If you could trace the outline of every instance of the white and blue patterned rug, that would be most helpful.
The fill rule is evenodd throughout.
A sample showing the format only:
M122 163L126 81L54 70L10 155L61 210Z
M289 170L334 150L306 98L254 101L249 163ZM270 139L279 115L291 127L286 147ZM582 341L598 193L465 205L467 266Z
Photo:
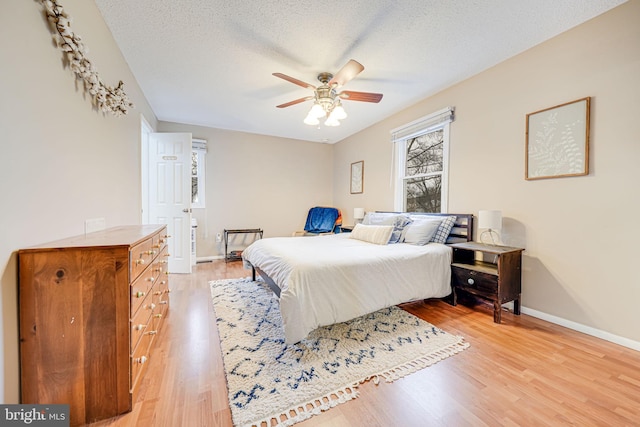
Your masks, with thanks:
M397 307L386 309L343 323L317 329L301 342L286 347L281 326L281 318L277 299L264 283L245 278L214 281L210 284L221 344L230 405L234 426L272 425L272 419L280 426L289 426L356 397L358 384L371 379L377 384L380 376L389 382L426 367L466 349L468 345L461 337L449 334Z

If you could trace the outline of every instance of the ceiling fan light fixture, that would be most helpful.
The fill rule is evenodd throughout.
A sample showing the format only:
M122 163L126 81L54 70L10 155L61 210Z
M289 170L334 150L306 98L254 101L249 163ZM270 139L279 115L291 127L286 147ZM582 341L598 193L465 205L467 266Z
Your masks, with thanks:
M336 89L342 86L362 72L364 68L360 63L354 60L350 60L347 64L340 69L336 75L327 72L323 72L317 75L317 79L323 84L317 87L281 73L273 73L274 76L280 78L297 85L314 91L313 96L303 97L287 103L282 104L275 106L278 108L285 108L309 100L314 100L313 105L304 120L305 124L316 126L320 120L326 117L324 122L326 126L340 126L340 120L347 118L347 114L342 106L340 98L356 101L377 103L382 99L382 94L366 92L344 91L337 93Z

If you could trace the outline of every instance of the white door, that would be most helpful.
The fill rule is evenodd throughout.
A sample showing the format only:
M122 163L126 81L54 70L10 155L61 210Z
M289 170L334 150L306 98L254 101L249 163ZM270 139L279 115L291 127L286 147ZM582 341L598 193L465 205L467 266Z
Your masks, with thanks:
M191 133L150 133L149 137L148 158L149 156L148 181L149 210L148 221L152 224L166 224L169 237L168 241L169 259L168 269L172 273L191 273L191 167L192 137Z

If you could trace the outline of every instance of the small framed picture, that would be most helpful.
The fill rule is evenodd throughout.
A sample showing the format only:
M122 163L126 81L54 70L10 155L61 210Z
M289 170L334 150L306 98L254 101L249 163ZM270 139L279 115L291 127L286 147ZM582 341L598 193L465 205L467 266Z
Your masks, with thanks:
M351 163L350 188L350 194L358 194L363 193L363 179L364 165L364 161L360 161Z
M549 178L588 175L589 165L590 97L581 99L552 107L532 113L526 115L526 143L525 180L532 180Z

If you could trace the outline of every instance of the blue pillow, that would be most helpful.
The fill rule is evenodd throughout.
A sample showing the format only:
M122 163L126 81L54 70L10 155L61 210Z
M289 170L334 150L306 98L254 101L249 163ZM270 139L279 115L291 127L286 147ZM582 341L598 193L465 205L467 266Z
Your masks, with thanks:
M445 244L448 237L454 225L456 220L456 216L447 216L441 223L436 231L435 235L431 238L431 242L440 243Z
M412 223L412 219L405 215L399 215L392 219L394 220L388 225L393 225L393 229L388 243L396 243L400 242L402 235L404 229L407 225Z

